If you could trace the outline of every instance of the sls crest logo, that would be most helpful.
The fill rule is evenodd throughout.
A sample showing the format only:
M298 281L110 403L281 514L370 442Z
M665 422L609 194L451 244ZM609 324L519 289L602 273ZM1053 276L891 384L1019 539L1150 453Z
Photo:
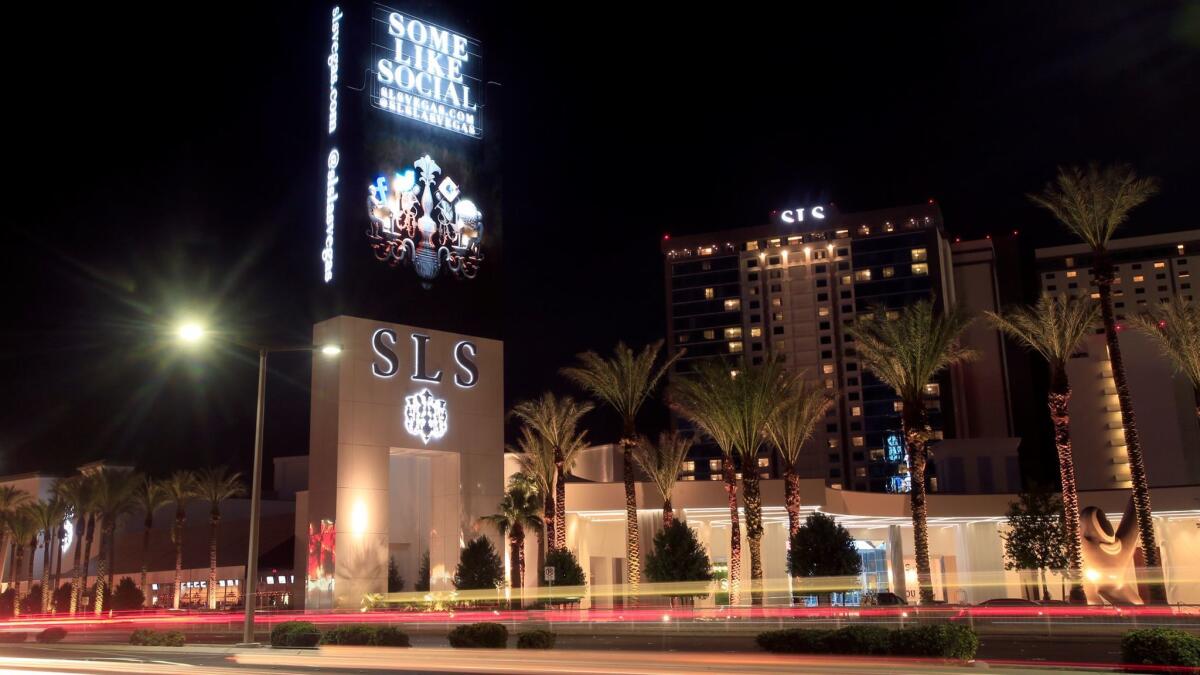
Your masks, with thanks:
M406 397L405 414L405 429L409 434L420 437L426 445L432 439L436 440L442 438L448 430L448 417L446 401L433 396L427 388L420 392Z
M368 209L371 225L367 235L376 258L393 266L403 263L412 267L425 287L429 287L444 267L456 278L474 279L483 258L480 247L482 236L482 213L473 202L462 197L460 188L451 177L443 175L442 170L428 154L415 162L411 168L394 172L391 178L381 174L369 188Z

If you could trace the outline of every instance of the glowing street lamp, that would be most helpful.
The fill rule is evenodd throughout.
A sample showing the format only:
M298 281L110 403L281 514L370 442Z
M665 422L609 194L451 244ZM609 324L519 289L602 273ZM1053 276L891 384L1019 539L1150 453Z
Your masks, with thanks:
M178 339L182 342L190 344L197 343L205 337L206 331L202 324L194 322L185 322L178 327L176 332Z

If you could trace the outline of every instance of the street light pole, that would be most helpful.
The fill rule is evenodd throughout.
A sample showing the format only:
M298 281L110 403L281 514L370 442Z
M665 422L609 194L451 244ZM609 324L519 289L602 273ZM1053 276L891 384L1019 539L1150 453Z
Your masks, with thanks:
M245 607L243 643L254 644L254 614L256 601L261 493L261 484L266 376L268 351L264 348L259 348L259 374L258 379L256 423L251 493L249 548L246 568L247 572L243 592L243 599Z

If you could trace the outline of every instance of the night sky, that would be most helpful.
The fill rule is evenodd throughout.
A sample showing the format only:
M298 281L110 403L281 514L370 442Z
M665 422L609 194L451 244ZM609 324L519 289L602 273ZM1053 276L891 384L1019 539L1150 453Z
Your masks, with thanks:
M555 372L580 350L659 339L665 331L660 237L761 223L780 206L833 200L843 212L938 200L952 236L1019 235L1022 247L1069 242L1069 237L1022 196L1050 179L1058 163L1123 160L1163 180L1162 194L1136 212L1127 233L1194 228L1200 169L1200 2L960 2L932 8L903 3L848 5L788 14L746 4L672 14L606 3L541 14L535 8L461 4L462 31L486 36L484 68L503 91L506 381L508 404L548 388L570 391ZM176 316L193 312L217 316L222 326L258 340L305 342L314 319L310 293L320 277L307 237L319 224L321 97L330 4L275 3L232 9L204 3L161 3L149 9L44 4L8 11L3 272L5 308L0 344L0 475L38 469L60 471L100 457L126 460L153 472L218 463L247 468L253 443L255 359L237 351L181 353L162 334ZM304 356L279 356L268 385L267 456L307 453L309 369ZM592 438L612 441L612 420L594 417Z

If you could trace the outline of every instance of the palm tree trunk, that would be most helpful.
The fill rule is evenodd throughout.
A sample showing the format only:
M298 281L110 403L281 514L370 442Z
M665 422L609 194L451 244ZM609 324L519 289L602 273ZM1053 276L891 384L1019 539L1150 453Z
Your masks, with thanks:
M110 592L115 588L114 583L115 561L115 523L107 535L109 539L108 544L108 558L107 587Z
M761 544L763 533L760 486L757 471L752 459L743 458L743 498L745 506L747 537L750 550L751 566L751 591L752 605L759 606L763 604L763 571L761 553Z
M1070 433L1069 404L1071 392L1065 368L1061 366L1053 376L1048 401L1053 426L1061 480L1063 509L1067 540L1068 575L1071 581L1070 601L1082 605L1086 600L1081 583L1082 571L1080 516L1079 502Z
M1095 275L1100 297L1101 309L1107 345L1122 418L1124 437L1129 463L1135 512L1145 564L1152 577L1149 587L1150 603L1163 605L1166 601L1165 588L1163 584L1161 564L1155 535L1150 494L1134 413L1117 332L1111 292L1111 287L1114 275L1112 266L1105 250L1098 250L1096 254Z
M175 561L174 581L173 596L173 609L178 610L180 606L181 594L182 572L182 541L185 512L180 508L176 511L175 533L174 541L176 554ZM251 602L251 598L246 601Z
M925 475L928 455L927 442L929 430L923 402L920 398L914 401L904 401L903 424L907 447L911 485L910 494L911 516L913 524L914 556L916 561L920 602L924 604L933 602L934 598L932 586L928 538Z
M664 529L670 528L674 521L674 516L673 505L670 497L665 497L663 505L663 519Z
M31 539L28 547L29 551L28 574L27 572L28 584L27 595L32 595L32 587L34 580L33 573L35 565L37 546L37 535L35 534Z
M110 526L106 521L100 535L100 550L97 560L97 570L95 586L94 614L99 617L105 609L105 597L108 587L107 574L109 563L108 553L111 544L108 530Z
M555 548L562 549L566 547L566 523L565 500L566 494L564 466L565 462L561 447L555 447L554 458L556 469L556 489L555 512L558 525L555 534Z
M53 550L52 539L53 541L53 529L48 529L43 531L43 559L41 603L42 613L45 614L50 612L50 603L52 596L50 583L51 579L50 571L52 566Z
M80 515L76 519L74 562L72 569L70 608L70 614L76 614L78 607L78 603L80 595L80 563L83 551L83 546L86 527L84 518Z
M729 591L729 605L736 605L740 603L741 556L741 548L740 519L737 501L737 488L735 471L731 458L727 455L723 455L722 460L723 475L725 490L727 494L731 523L729 569L728 575Z
M1039 572L1042 589L1042 601L1048 601L1051 599L1050 593L1048 587L1045 568L1039 568Z
M523 583L525 563L524 556L524 533L523 526L518 523L513 526L510 531L511 565L513 569L512 578L512 588L517 591L517 600L519 606L521 603L521 594L520 592L523 587Z
M95 514L89 514L86 530L86 540L81 567L81 581L79 591L77 606L82 607L82 597L86 595L90 573L91 557L92 545L94 538L96 523Z
M150 538L153 525L153 513L148 514L144 523L143 542L143 551L141 571L140 587L144 595L144 606L150 606L151 602L151 595L148 586L148 563L150 544Z
M13 604L13 614L14 618L20 616L20 606L21 598L20 589L18 583L18 571L21 565L23 556L23 546L18 543L14 537L13 548L13 566L11 572L11 585L14 589Z
M630 428L620 441L623 448L623 473L625 493L626 523L626 545L629 591L633 599L632 604L636 605L639 598L641 574L640 541L634 475L634 467L633 448L637 445Z
M207 605L209 609L216 609L217 561L218 539L218 531L220 516L218 512L214 511L211 515L210 528L210 543L209 560L210 566L208 578L207 599Z
M785 467L785 505L789 520L789 538L794 537L799 530L801 525L800 513L801 509L800 484L798 476L793 465L789 462Z
M555 547L556 539L556 513L555 500L553 492L553 488L547 490L544 502L544 530L542 551L547 552Z
M58 528L58 535L57 540L58 544L55 550L56 563L53 587L56 593L61 584L62 565L64 552L63 548L66 532L65 523L68 522L64 520L64 524ZM56 612L58 607L54 607Z

